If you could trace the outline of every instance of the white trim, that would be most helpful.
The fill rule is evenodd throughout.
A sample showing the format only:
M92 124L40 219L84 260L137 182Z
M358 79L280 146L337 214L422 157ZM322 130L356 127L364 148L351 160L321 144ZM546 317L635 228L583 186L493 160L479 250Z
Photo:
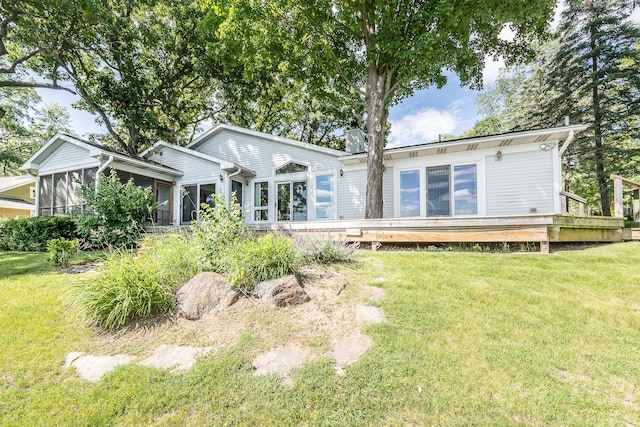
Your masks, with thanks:
M391 161L395 155L403 154L425 150L435 150L443 148L476 144L486 145L509 139L523 139L561 133L567 133L567 137L557 137L552 140L544 140L545 143L559 142L561 140L566 140L571 132L578 132L586 129L587 125L574 125L552 128L518 132L514 132L497 135L468 138L462 139L410 146L384 149L383 154L392 157ZM345 155L337 159L343 162L351 162L360 161L367 158L367 153L357 153L359 154ZM540 142L532 141L525 144L540 144ZM488 149L493 147L478 147L478 150ZM444 153L448 155L454 153ZM508 146L513 148L513 145Z

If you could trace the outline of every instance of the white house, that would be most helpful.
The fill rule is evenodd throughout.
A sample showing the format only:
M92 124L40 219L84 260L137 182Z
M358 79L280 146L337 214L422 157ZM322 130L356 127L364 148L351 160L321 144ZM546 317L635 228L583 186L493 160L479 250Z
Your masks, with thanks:
M112 169L125 181L132 177L138 185L152 187L157 201L165 203L155 219L158 225L187 224L197 219L198 207L213 194L222 194L228 199L233 192L245 211L247 222L265 224L342 220L359 220L364 218L366 174L366 154L362 152L364 141L359 130L347 131L347 151L340 151L227 125L217 125L185 147L159 141L136 159L69 135L57 134L44 144L21 168L37 178L36 212L40 215L69 212L78 207L77 186L83 182L96 180L97 174ZM384 218L472 218L542 214L561 214L565 211L561 183L561 156L577 132L586 129L582 124L562 127L469 138L386 149L384 153Z

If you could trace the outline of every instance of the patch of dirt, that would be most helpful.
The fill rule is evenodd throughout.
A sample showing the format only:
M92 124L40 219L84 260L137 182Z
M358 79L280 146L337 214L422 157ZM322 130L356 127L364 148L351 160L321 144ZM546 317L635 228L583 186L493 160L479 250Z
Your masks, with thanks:
M235 346L242 336L247 334L259 340L259 347L265 349L288 345L294 345L304 349L312 355L326 354L340 339L357 332L354 304L367 300L371 292L369 287L347 284L341 274L334 267L306 267L302 272L304 288L311 298L310 302L301 305L281 308L271 307L254 298L243 298L222 312L213 313L199 320L191 321L181 318L170 318L132 324L125 330L114 333L103 333L95 336L88 351L94 354L111 354L124 353L148 358L161 344L205 347L210 346L220 351Z

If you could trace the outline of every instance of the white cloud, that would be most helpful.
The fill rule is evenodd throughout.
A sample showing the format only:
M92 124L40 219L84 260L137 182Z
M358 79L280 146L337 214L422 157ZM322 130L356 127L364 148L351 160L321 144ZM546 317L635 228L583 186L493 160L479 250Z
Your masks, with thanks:
M437 140L440 134L452 133L456 128L460 120L458 108L460 102L454 101L447 110L442 111L432 108L425 108L413 113L406 115L400 119L392 122L391 132L389 136L389 142L388 147L395 147L427 143Z

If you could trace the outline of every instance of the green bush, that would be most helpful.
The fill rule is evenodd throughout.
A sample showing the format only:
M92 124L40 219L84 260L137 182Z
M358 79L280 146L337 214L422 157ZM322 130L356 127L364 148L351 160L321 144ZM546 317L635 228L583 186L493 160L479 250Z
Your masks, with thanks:
M128 320L149 318L155 315L170 312L175 308L175 291L198 271L194 260L190 242L185 235L172 235L146 239L137 252L121 250L109 254L99 274L84 283L73 285L66 299L68 303L78 309L81 317L88 324L109 329L121 328Z
M348 262L352 260L354 251L359 247L359 244L350 244L345 242L335 241L330 239L312 238L310 239L303 239L297 240L297 244L302 253L306 263L328 264L338 262Z
M302 255L294 241L289 237L273 234L268 234L256 240L246 240L240 244L230 259L230 266L229 271L230 281L236 286L247 291L252 290L258 282L297 273L304 260Z
M82 186L80 193L85 203L85 212L77 218L78 231L87 246L92 248L121 247L133 247L141 240L145 221L157 209L157 205L153 201L153 194L150 187L146 188L137 187L131 179L125 184L120 183L117 173L113 172L108 176L101 175L97 189L93 184Z
M239 244L250 238L251 234L244 220L241 208L233 198L228 208L222 195L214 195L213 206L203 204L199 213L200 221L192 223L191 227L194 243L197 248L197 257L199 266L202 271L212 271L224 274L229 268L229 264L232 260Z
M52 239L47 242L47 249L49 253L48 261L49 261L55 266L64 268L68 267L71 259L77 252L79 245L79 239L74 239L70 240L64 238Z
M78 237L75 220L71 216L44 216L28 218L19 218L7 220L0 225L0 250L33 251L45 251L49 240L62 238L71 239Z

